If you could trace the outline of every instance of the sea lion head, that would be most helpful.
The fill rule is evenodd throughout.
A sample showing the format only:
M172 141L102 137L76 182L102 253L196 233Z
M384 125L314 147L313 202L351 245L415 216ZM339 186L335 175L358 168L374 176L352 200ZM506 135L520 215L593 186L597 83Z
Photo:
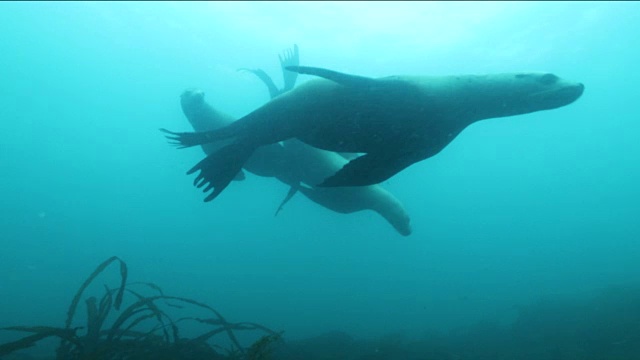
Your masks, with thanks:
M210 106L205 102L205 94L201 89L192 88L184 91L181 95L181 105L183 112L196 131L204 131L210 129L212 126L210 116L205 115L211 110L209 110Z
M409 215L403 210L395 212L391 215L384 216L387 220L401 235L406 236L411 235L412 231L411 221Z
M181 105L183 110L196 108L204 104L204 92L201 90L196 88L192 88L184 91L181 95Z
M409 215L401 202L390 193L380 187L379 187L377 192L379 197L372 204L371 208L382 216L395 228L397 232L404 236L409 236L412 232L411 219Z
M533 111L553 109L567 105L577 100L584 93L584 86L582 83L574 82L563 79L552 73L520 73L513 75L521 88L526 100L522 105L526 108L522 109L527 112Z
M552 73L513 73L507 74L488 75L481 80L483 93L479 97L484 104L479 107L487 110L488 114L484 114L483 118L492 117L498 117L525 114L537 111L555 109L570 104L578 99L584 93L584 87L582 83L565 80Z

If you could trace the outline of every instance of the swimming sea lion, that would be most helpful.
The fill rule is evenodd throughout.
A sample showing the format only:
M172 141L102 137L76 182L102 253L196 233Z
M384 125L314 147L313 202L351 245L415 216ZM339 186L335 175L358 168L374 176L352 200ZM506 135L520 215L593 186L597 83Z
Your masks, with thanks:
M291 186L292 190L281 204L277 211L298 191L314 202L333 211L346 214L366 210L373 210L385 218L402 236L411 235L410 217L399 200L388 191L378 185L355 187L327 188L315 188L311 186L337 171L349 161L335 153L314 148L295 139L289 139L281 144L272 144L258 148L244 165L245 169L257 175L274 177ZM233 117L215 109L204 100L204 92L195 89L185 90L181 96L181 103L184 114L196 131L208 131L223 127L234 121ZM291 71L285 71L284 67L298 61L298 50L297 45L293 51L280 58L285 82L284 89L278 89L268 75L261 70L248 70L257 75L264 82L273 98L293 88L297 76L286 75ZM203 144L203 151L208 155L218 150L224 143ZM276 149L267 150L271 147L278 147Z
M310 81L276 98L230 125L217 130L200 133L176 133L161 129L182 148L225 139L233 139L232 143L223 147L194 166L187 174L201 170L195 181L198 187L208 184L204 191L215 190L204 199L210 201L220 194L256 148L295 137L312 146L331 151L367 153L351 161L335 174L323 181L319 186L363 186L381 182L414 163L435 155L454 139L465 127L479 120L523 114L560 107L571 103L580 97L584 89L583 84L566 81L551 73L519 73L484 75L438 76L392 76L377 79L346 74L320 68L306 67L287 67L293 71L325 78Z

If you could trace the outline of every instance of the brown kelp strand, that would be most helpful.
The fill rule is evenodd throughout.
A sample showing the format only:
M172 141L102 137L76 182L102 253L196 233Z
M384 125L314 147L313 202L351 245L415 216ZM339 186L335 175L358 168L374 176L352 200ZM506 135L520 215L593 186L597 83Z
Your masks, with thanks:
M84 291L105 268L113 262L117 260L120 262L121 284L115 301L114 308L118 311L121 305L127 277L127 268L125 263L117 257L113 256L100 264L81 286L76 293L69 308L65 328L69 327L73 319L79 301Z
M11 327L0 328L3 330L10 330L14 331L31 332L35 334L28 336L16 341L0 345L0 356L6 355L18 350L24 349L33 346L36 342L49 337L56 337L64 339L78 346L82 345L80 341L75 334L76 329L67 329L43 326L35 326L31 327L23 326L15 326Z

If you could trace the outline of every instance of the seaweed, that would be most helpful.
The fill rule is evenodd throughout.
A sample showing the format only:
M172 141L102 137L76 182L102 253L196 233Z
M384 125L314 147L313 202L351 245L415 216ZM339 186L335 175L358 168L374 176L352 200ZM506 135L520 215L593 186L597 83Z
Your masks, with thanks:
M268 345L280 338L281 334L261 325L248 322L233 323L228 321L215 309L201 302L181 297L166 295L158 285L146 282L127 283L128 271L126 263L114 255L99 265L82 284L73 297L67 313L67 317L63 327L37 326L15 326L0 328L2 330L28 332L32 334L18 340L0 345L0 357L34 346L38 341L51 337L61 339L55 354L56 360L107 359L111 360L164 359L228 359L261 360L266 359L269 353ZM105 291L101 298L90 296L85 301L87 318L85 327L72 327L72 323L85 290L114 261L120 262L120 287L111 289L105 285ZM188 307L204 309L214 314L212 318L183 317L174 321L170 315L161 308L165 305L174 308L184 309ZM185 321L193 321L213 328L200 335L192 338L180 338L178 324ZM235 335L235 331L259 331L267 334L248 347L243 347ZM215 335L223 333L227 335L231 348L226 349L226 356L217 352L214 348L223 348L217 345L210 345L209 342ZM143 285L158 294L148 297L130 289L131 285ZM134 300L123 306L126 293ZM115 317L108 327L105 325L111 313ZM79 330L85 330L83 335Z
M252 344L247 351L247 359L252 360L267 360L271 359L272 354L272 350L271 346L282 339L282 333L271 334L265 335Z

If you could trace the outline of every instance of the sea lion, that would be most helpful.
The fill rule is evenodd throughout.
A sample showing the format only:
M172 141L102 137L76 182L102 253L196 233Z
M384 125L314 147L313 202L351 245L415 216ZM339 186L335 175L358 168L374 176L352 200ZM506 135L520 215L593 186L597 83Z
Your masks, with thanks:
M217 130L200 133L177 133L162 129L175 144L182 148L225 139L233 139L232 143L223 147L194 166L187 174L201 170L195 181L199 188L207 184L205 191L214 190L204 200L210 201L220 194L256 148L295 137L312 146L331 151L367 153L350 162L334 175L324 180L319 186L358 186L374 184L385 180L412 164L437 154L466 127L479 120L516 115L557 108L571 103L580 97L584 89L584 84L564 80L551 73L517 73L482 75L438 76L391 76L377 79L346 74L320 68L291 66L287 69L303 74L315 75L324 78L312 80L276 98L230 125Z
M244 169L257 175L274 177L291 186L291 190L282 202L278 210L298 191L317 204L336 212L345 214L368 210L374 211L382 216L404 237L412 233L410 217L399 200L388 191L378 185L358 187L326 188L315 188L311 186L342 168L348 161L338 154L314 148L295 139L290 139L280 144L272 144L258 148L244 165ZM184 114L196 131L208 131L223 127L233 122L235 118L214 108L206 102L204 92L196 89L188 89L181 96L181 104ZM294 87L297 75L291 77L284 68L292 63L297 64L298 58L298 49L296 45L293 51L285 54L280 60L283 70L284 88L278 89L271 78L262 70L248 70L258 76L266 85L272 97L278 96ZM211 144L203 144L203 150L208 155L216 151L227 142ZM276 146L276 149L264 150Z

